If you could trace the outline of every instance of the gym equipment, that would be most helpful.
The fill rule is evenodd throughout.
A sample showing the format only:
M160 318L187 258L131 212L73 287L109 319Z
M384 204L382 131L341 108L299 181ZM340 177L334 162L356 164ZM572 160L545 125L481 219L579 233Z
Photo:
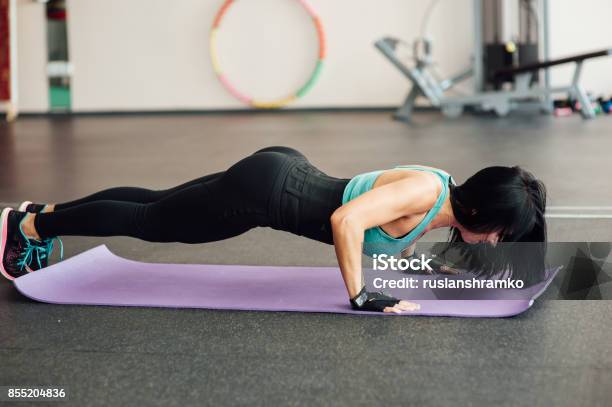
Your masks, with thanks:
M210 53L214 70L219 80L228 91L235 97L241 101L255 108L266 109L273 109L282 107L305 95L313 86L320 75L325 57L326 52L325 43L325 36L322 24L320 19L314 10L306 0L297 0L303 7L307 13L311 16L316 29L319 46L318 58L311 75L305 83L294 93L281 99L270 101L259 101L245 94L234 86L223 72L218 56L216 40L221 22L227 11L234 2L234 0L226 0L219 10L214 20L210 34Z
M125 259L115 255L102 245L43 269L20 277L13 281L17 289L24 295L37 301L60 304L222 309L231 310L318 312L377 315L393 315L386 313L376 313L352 310L339 270L335 267L274 267L264 266L163 264L146 263ZM421 307L419 311L401 314L415 315L473 317L504 317L516 315L527 310L552 281L559 269L551 269L546 281L522 290L488 290L484 291L458 290L452 292L459 300L435 300L440 297L430 289L417 290L412 300L417 300ZM428 277L413 275L421 280ZM388 290L395 296L398 291Z
M551 94L562 92L581 103L581 115L586 119L595 117L596 113L587 94L580 85L580 77L584 60L612 55L612 48L551 60L548 56L548 0L539 0L539 7L535 7L532 0L520 0L517 4L521 6L519 16L523 30L519 32L519 37L525 37L517 43L510 40L502 42L498 30L509 31L508 17L515 15L504 8L509 2L473 0L474 16L474 54L471 67L447 80L438 80L432 72L431 42L423 38L417 39L414 44L415 64L411 68L398 57L397 46L403 41L389 36L375 42L375 47L411 81L412 87L402 106L398 108L394 116L398 120L410 121L416 98L421 95L427 98L433 107L439 108L446 117L458 117L467 107L476 111L492 111L501 117L520 107L552 112ZM569 63L576 64L570 85L554 88L550 86L548 68ZM463 96L449 96L445 92L467 77L473 77L475 94ZM416 52L419 43L424 41L428 44L425 55L421 56ZM539 85L537 74L544 70L544 85ZM532 22L538 8L544 18ZM503 89L508 84L512 85L512 89ZM488 32L492 33L493 39L487 38ZM541 36L543 44L541 48L538 41ZM538 57L541 49L543 61ZM498 24L503 19L506 24Z

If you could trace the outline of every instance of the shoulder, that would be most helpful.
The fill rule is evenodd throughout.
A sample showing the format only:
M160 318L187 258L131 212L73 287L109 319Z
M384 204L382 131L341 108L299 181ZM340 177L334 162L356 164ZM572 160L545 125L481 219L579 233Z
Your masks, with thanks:
M433 193L437 195L442 191L442 182L440 176L432 172L415 170L409 171L404 170L400 172L403 174L396 181L407 188L417 188L425 192Z
M406 176L394 182L396 186L397 197L402 199L406 204L410 206L412 210L421 211L427 211L434 205L442 191L442 186L440 178L435 174L429 172L417 171L411 171Z

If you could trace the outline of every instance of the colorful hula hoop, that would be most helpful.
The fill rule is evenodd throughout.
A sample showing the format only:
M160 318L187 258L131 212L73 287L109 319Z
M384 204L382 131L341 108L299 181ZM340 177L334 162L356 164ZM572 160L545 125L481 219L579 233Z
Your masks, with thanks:
M220 23L230 6L236 0L225 0L215 17L210 34L210 52L214 70L218 78L225 88L235 97L245 103L255 108L268 109L273 109L282 107L305 95L313 86L320 75L322 69L325 56L325 37L322 25L320 19L311 6L304 0L297 0L303 7L313 20L317 34L319 46L318 58L315 67L310 76L303 86L298 89L294 94L277 100L269 101L258 101L246 95L238 90L227 78L223 72L217 54L216 39Z

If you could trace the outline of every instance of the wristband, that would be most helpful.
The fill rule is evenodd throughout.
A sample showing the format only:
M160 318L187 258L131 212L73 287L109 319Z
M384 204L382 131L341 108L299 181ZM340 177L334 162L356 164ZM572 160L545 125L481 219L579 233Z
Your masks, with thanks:
M365 286L363 286L359 293L354 297L350 299L351 306L355 309L359 309L360 308L364 305L368 298L368 294Z

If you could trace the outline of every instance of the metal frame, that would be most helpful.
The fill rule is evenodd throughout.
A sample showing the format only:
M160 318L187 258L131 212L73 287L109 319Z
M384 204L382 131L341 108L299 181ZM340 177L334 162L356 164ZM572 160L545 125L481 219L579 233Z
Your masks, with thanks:
M550 60L550 21L549 0L542 0L542 6L540 11L542 16L541 40L543 57L544 60ZM544 98L542 105L544 112L553 113L553 101L549 92ZM544 87L549 90L551 85L550 77L550 73L547 67L544 71Z
M389 37L386 37L375 42L375 47L399 70L411 81L413 85L403 104L398 108L394 115L394 118L405 121L410 121L417 96L423 96L427 98L433 106L444 110L444 102L448 98L444 96L444 92L452 87L459 82L473 76L473 69L472 67L448 79L441 81L435 79L428 70L429 62L427 58L423 59L417 58L415 66L411 68L405 65L396 55L395 50L400 40Z

